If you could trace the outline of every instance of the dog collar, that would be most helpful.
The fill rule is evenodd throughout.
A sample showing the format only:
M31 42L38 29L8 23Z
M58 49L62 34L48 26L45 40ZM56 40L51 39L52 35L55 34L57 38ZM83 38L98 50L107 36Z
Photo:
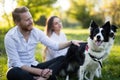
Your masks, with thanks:
M102 57L98 58L94 56L89 53L88 53L91 58L95 61L98 62L102 69L102 64L100 60L100 59L104 58Z

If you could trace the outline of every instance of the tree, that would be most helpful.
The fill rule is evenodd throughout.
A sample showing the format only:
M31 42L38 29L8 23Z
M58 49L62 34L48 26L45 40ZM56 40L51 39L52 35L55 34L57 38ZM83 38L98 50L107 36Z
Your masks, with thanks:
M119 26L117 27L120 27L120 0L102 0L103 2L103 6L100 6L101 12L104 16L106 19L106 17L110 17L111 19L111 23Z
M45 15L47 16L50 15L51 11L53 10L52 5L52 4L56 2L58 0L17 0L18 6L23 6L23 5L29 8L35 22L39 20L40 16Z
M104 16L100 15L101 14L95 11L96 4L98 4L98 0L91 0L93 1L89 0L71 0L71 7L67 13L73 17L73 18L77 19L84 28L88 28L91 21L92 20L94 20L100 24L103 23L103 17Z
M5 0L0 0L0 5L2 6L1 9L3 11L1 15L0 14L0 18L1 16L4 22L5 20L6 24L3 25L6 26L10 26L11 28L11 21L10 14L6 14L8 13L6 12L4 6L5 8ZM4 24L2 23L0 23L0 24Z
M43 16L39 16L41 17L35 22L37 25L44 26L46 25L46 20L47 20L45 16L46 15L41 15Z
M89 16L89 12L86 7L85 0L79 0L81 1L77 0L72 0L71 3L71 7L67 13L71 16L79 21L82 26L86 27L89 25L87 23L90 21ZM85 23L85 24L84 25L84 23Z
M45 17L50 15L53 9L52 4L56 2L58 0L11 0L11 3L8 5L13 5L12 8L14 9L16 7L12 4L15 3L13 2L17 3L17 6L24 6L28 7L33 17L33 19L35 22L39 19L41 15L45 15ZM0 25L3 21L4 20L8 25L6 26L13 26L12 17L11 18L11 13L9 13L9 14L5 12L5 1L8 1L6 0L0 0L0 7L2 10L3 15L2 13L2 19L3 19L1 23L0 21ZM1 7L2 5L2 9ZM0 16L1 18L1 14Z

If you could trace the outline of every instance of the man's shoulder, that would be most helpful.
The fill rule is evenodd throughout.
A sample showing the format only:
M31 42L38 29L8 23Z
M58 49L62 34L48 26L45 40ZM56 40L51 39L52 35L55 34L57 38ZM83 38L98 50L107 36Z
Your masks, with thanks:
M17 26L16 26L12 28L5 34L8 35L15 35L17 30Z
M43 33L43 31L35 27L34 27L32 31L34 32L32 33Z
M16 38L17 34L16 30L17 31L17 29L16 29L17 27L14 27L12 28L7 32L5 36L5 40L8 40L9 42L9 39Z

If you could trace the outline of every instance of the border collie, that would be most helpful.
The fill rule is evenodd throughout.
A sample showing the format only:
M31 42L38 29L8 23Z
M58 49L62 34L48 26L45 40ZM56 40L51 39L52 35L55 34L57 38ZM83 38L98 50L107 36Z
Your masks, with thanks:
M93 20L90 25L90 36L88 38L88 44L86 45L88 48L88 49L84 51L85 57L85 61L83 65L81 67L80 65L79 74L79 80L84 80L85 77L87 80L93 80L96 72L97 68L102 67L102 63L101 63L107 52L106 50L108 46L109 42L110 27L110 23L108 22L107 22L101 27L99 27ZM86 72L90 74L89 77L90 78L86 77L84 76L86 76Z
M110 29L109 40L106 50L106 53L103 59L104 60L107 58L110 53L110 51L114 43L115 35L117 31L117 27L115 25L111 25ZM102 77L101 68L100 66L99 66L96 71L96 75L95 73L96 77L100 78L98 77ZM102 64L102 61L101 62Z

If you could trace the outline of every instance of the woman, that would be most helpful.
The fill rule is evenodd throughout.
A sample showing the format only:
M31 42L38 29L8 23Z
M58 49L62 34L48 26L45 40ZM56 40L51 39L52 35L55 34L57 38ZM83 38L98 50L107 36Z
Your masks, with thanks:
M53 40L58 42L62 42L67 41L66 35L62 32L61 31L62 27L63 29L62 23L59 17L55 16L53 16L49 18L46 24L46 28L45 32L46 30L46 35L52 39ZM63 55L65 55L67 51L67 48L57 51L51 49L47 47L46 47L45 51L46 55L45 56L45 60L50 60L56 57Z

